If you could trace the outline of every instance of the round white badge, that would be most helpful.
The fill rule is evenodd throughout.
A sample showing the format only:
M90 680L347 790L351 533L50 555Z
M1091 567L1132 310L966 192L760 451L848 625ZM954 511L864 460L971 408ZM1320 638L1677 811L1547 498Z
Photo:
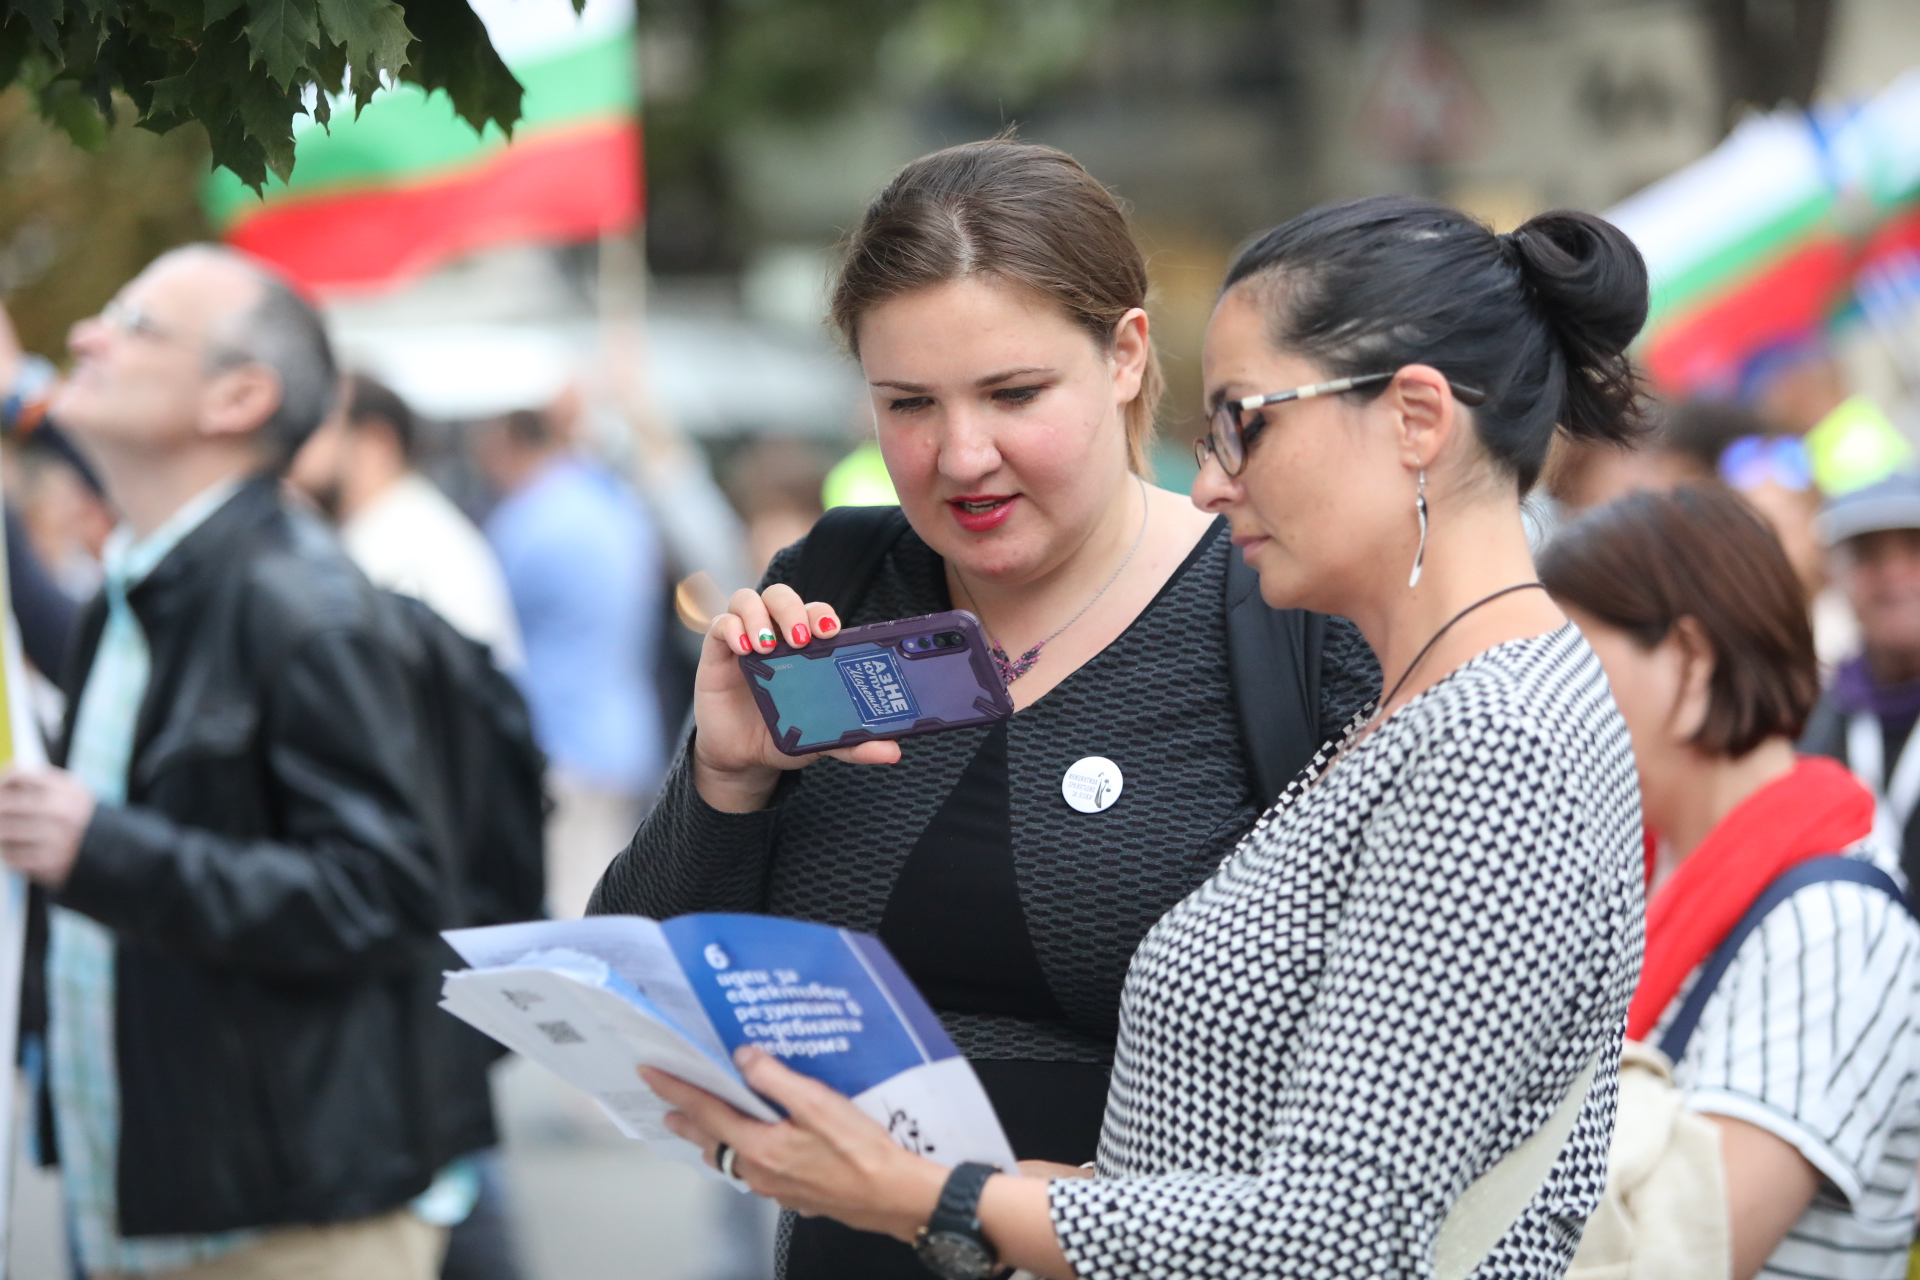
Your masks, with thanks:
M1124 784L1120 769L1112 760L1092 755L1077 761L1065 773L1061 787L1063 796L1071 807L1082 813L1098 813L1110 808L1120 797Z

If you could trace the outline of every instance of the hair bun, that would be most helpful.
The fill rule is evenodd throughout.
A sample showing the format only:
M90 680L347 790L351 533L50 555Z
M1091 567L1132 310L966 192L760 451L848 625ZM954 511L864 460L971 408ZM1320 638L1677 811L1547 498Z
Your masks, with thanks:
M1576 437L1621 441L1635 438L1641 427L1640 387L1637 373L1625 352L1646 322L1650 289L1644 259L1632 241L1613 224L1588 213L1562 210L1539 214L1500 239L1561 345L1566 374L1566 402L1561 426Z

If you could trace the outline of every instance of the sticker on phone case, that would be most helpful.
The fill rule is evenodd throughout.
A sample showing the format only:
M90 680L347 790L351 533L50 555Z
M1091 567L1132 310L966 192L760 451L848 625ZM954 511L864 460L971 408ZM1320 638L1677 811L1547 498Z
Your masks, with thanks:
M894 654L885 648L837 656L835 660L864 725L869 728L918 717L918 708Z
M1120 797L1125 782L1119 768L1111 759L1096 756L1080 759L1068 769L1062 780L1062 793L1069 806L1082 813L1099 813L1111 807Z

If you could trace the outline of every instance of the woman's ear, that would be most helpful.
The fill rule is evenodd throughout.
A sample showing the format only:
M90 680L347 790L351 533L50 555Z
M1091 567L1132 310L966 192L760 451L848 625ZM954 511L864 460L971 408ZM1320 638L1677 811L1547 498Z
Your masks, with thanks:
M1140 394L1151 347L1148 315L1141 308L1131 308L1116 323L1109 357L1112 363L1116 404L1123 406L1132 402Z
M1679 680L1669 724L1675 741L1692 743L1704 726L1711 707L1711 687L1716 665L1714 652L1703 628L1692 617L1682 617L1676 621L1665 643L1676 645L1680 665Z
M1403 463L1411 469L1423 470L1432 466L1452 439L1463 413L1444 375L1429 365L1414 364L1402 367L1377 403L1394 415L1398 430Z

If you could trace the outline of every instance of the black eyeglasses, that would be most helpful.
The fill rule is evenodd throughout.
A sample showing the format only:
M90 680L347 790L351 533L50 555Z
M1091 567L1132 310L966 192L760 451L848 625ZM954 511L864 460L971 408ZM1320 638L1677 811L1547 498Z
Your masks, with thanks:
M1194 441L1195 460L1203 470L1210 456L1217 458L1226 476L1238 476L1245 466L1247 449L1266 424L1263 414L1249 426L1244 416L1275 404L1339 394L1359 388L1391 380L1398 371L1347 377L1276 393L1225 400L1211 412L1208 433ZM1485 392L1450 381L1449 385L1457 399L1470 407L1485 403Z

